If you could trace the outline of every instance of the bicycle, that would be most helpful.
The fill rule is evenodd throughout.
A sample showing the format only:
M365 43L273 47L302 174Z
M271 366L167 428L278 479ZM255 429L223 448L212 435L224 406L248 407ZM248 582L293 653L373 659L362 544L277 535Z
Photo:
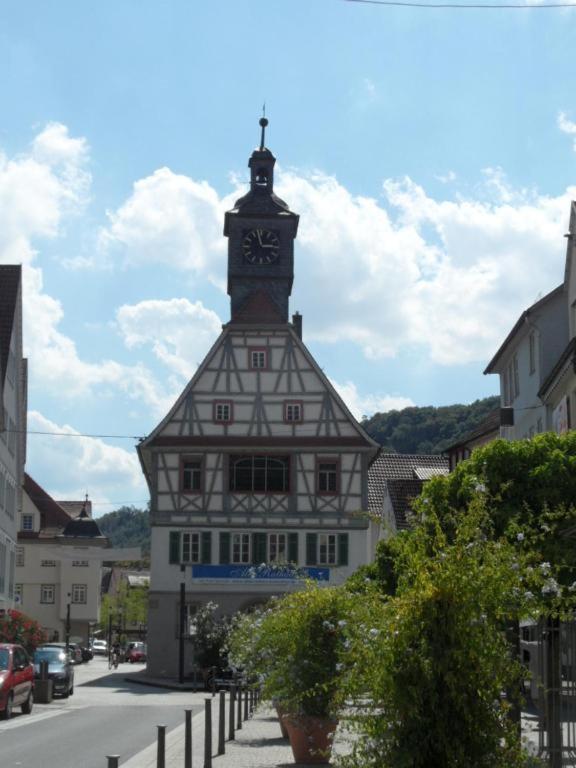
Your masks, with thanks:
M113 650L109 656L109 669L113 669L111 668L117 669L119 664L119 655L117 651Z

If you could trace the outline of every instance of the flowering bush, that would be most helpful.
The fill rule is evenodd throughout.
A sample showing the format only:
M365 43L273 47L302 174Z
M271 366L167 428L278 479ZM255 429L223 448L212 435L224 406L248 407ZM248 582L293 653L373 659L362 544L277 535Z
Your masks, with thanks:
M239 617L236 621L230 640L230 658L260 680L264 697L280 701L284 711L297 715L301 714L322 717L335 717L342 702L340 680L345 668L348 642L348 623L352 609L352 595L344 589L324 587L308 584L304 590L292 593L271 602L265 609Z
M46 641L45 633L37 622L18 611L9 609L0 619L0 642L18 644L23 646L28 652L32 653L36 647Z

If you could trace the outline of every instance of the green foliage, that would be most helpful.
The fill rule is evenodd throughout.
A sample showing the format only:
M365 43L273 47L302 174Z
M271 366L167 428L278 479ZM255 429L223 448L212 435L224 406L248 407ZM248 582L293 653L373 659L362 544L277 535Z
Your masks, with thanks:
M460 404L442 407L411 407L400 410L376 414L369 418L363 420L362 425L371 436L388 452L407 453L441 453L451 444L457 441L481 423L500 403L499 397L488 397L467 405Z
M123 506L117 510L99 517L97 521L102 533L109 538L113 547L141 547L144 561L149 562L150 548L150 527L148 511L138 509L132 506Z
M100 627L105 631L107 631L110 616L116 626L120 621L124 627L129 624L140 624L146 626L148 615L148 587L129 587L125 582L121 582L116 594L106 594L102 599L101 608Z
M261 679L264 697L280 701L283 709L291 714L330 717L337 715L341 702L340 674L346 650L346 632L355 597L343 589L323 587L308 584L304 590L289 594L272 602L266 609L238 617L230 639L230 657L233 662L245 667L250 674Z
M8 609L0 619L0 643L4 643L17 644L23 646L30 654L34 651L36 647L46 641L45 633L38 622L19 611Z
M475 498L482 496L491 514L486 522L486 534L493 537L506 536L512 541L523 540L523 545L538 553L542 561L551 563L561 584L568 587L576 581L576 549L573 544L576 531L576 431L560 436L547 432L529 440L513 441L496 440L474 451L470 460L460 463L453 473L445 477L434 478L426 484L416 507L422 515L432 511L437 515L447 535L453 537L461 515Z
M398 576L396 596L379 603L371 588L365 597L370 603L370 623L354 621L348 666L355 673L346 675L347 693L370 701L370 705L356 721L362 734L351 756L343 761L343 765L366 768L511 768L525 764L516 733L507 715L509 705L500 692L518 688L522 668L512 660L502 628L504 620L531 612L532 594L544 577L510 542L489 540L484 535L486 512L477 500L462 518L453 542L448 540L433 513L425 526L419 526L409 535L398 538L394 555Z

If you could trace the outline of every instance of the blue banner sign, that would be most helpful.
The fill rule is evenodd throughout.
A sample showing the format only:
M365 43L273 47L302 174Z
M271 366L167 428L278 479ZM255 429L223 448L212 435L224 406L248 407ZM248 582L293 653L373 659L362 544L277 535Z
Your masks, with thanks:
M303 568L294 568L287 565L249 565L228 564L224 565L192 565L192 575L194 579L223 579L235 581L294 581L306 579L312 579L318 581L329 581L329 569L309 567Z

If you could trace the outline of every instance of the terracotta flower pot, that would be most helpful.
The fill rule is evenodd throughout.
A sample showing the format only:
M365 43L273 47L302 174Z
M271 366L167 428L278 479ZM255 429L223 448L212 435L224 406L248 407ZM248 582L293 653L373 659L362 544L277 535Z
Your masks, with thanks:
M333 738L338 722L337 720L303 715L296 715L283 714L282 719L287 731L295 762L307 764L328 764L331 756Z
M283 718L285 714L280 704L276 702L274 705L277 713L280 727L282 736L282 738L287 739L289 738L287 729Z

